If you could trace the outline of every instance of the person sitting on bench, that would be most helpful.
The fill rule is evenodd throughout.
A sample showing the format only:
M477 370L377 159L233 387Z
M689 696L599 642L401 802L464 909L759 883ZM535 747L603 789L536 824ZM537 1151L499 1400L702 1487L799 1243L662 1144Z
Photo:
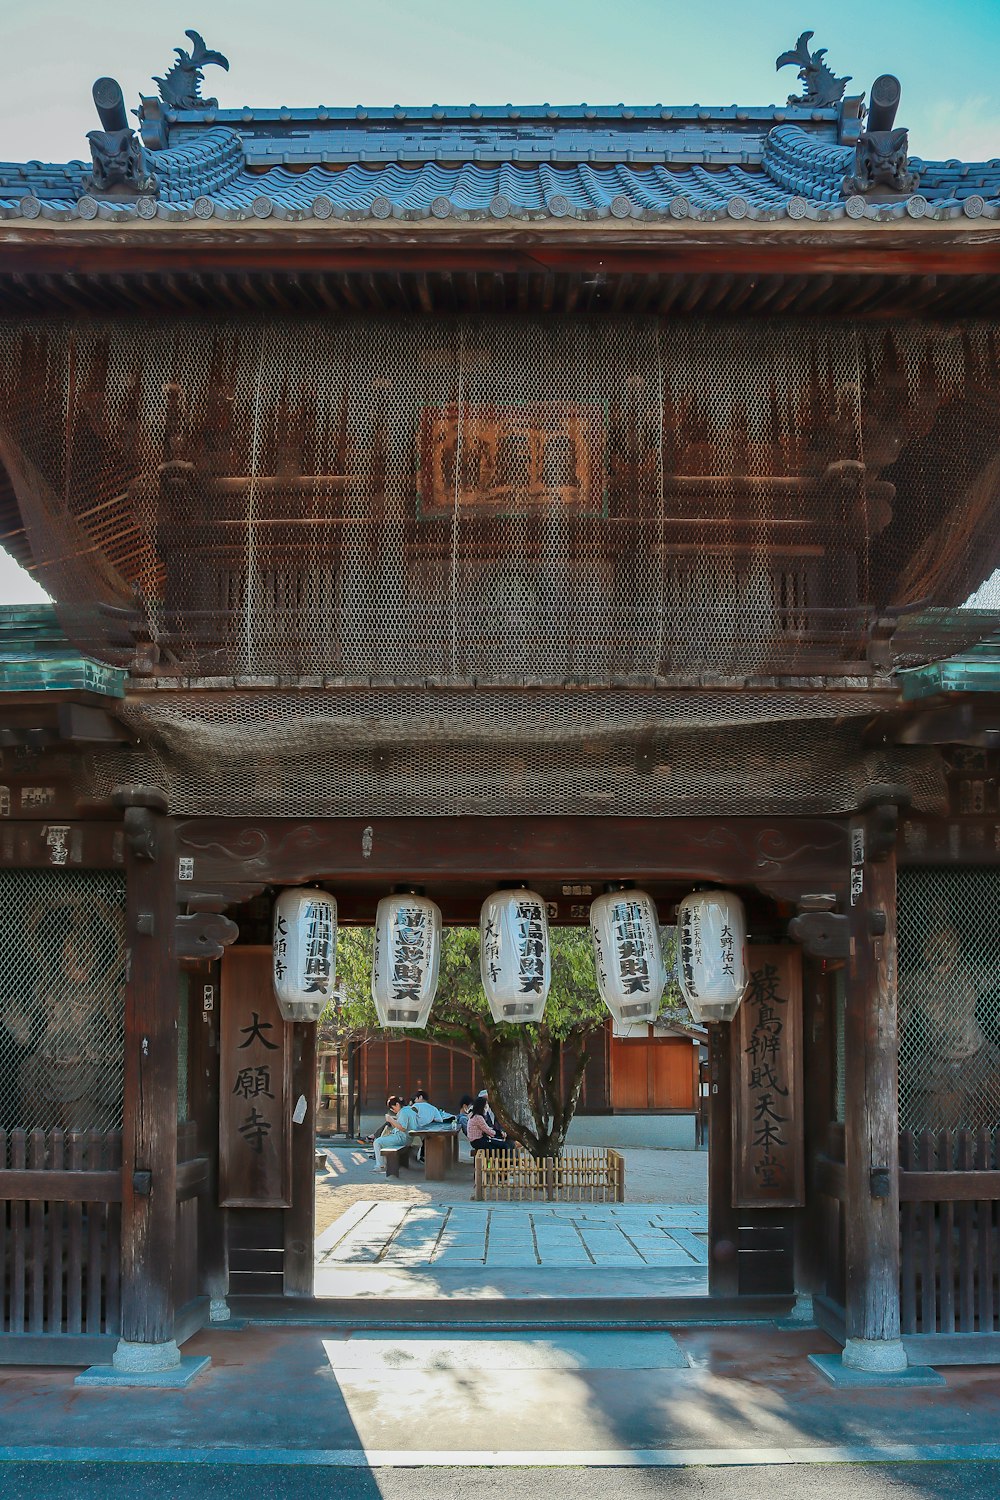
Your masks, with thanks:
M399 1149L406 1146L409 1140L408 1131L415 1126L412 1109L407 1106L404 1110L400 1097L393 1095L387 1099L387 1112L385 1116L385 1126L381 1134L376 1137L373 1143L374 1157L374 1170L382 1171L381 1152L387 1149Z
M479 1150L512 1152L515 1148L514 1143L506 1139L500 1131L488 1123L486 1117L486 1101L482 1096L474 1101L468 1123L467 1134L474 1156Z

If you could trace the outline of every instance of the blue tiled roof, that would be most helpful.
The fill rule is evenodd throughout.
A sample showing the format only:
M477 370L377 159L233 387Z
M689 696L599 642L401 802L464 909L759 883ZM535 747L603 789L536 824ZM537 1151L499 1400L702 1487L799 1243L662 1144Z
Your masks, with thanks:
M674 219L988 218L1000 218L1000 160L975 163L909 161L920 177L920 190L906 199L880 204L843 196L842 181L852 170L854 147L838 144L836 111L660 109L562 110L464 110L452 125L448 111L307 111L212 111L174 116L167 147L147 152L158 195L130 200L90 194L85 165L0 164L0 218L163 220L435 220L614 219L669 222Z

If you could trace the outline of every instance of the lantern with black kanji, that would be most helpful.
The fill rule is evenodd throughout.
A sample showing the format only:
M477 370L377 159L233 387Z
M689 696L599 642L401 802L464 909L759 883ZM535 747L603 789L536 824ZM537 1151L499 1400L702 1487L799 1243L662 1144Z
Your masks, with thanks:
M745 912L740 898L726 890L693 893L679 903L677 925L677 976L685 1000L695 1020L699 1022L731 1021L735 1016L747 985Z
M482 982L494 1021L522 1023L538 1021L542 1018L551 981L549 941L546 905L538 894L529 890L516 889L494 892L482 905L480 921L480 954Z
M334 997L336 974L337 906L335 898L324 891L309 888L284 890L275 901L273 924L273 985L280 1012L285 1020L316 1022Z
M413 892L386 896L378 904L375 923L375 939L372 975L372 993L379 1022L383 1027L420 1029L426 1026L438 981L442 926L440 910L433 901Z
M639 890L624 889L609 892L595 899L590 908L590 922L599 992L604 1004L619 1023L652 1022L658 1014L665 983L665 973L660 945L658 916L654 902L648 894Z

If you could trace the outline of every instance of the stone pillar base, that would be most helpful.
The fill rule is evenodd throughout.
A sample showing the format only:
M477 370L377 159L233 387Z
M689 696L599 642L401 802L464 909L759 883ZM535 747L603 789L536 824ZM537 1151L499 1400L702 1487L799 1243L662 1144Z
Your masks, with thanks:
M112 1369L123 1374L147 1374L164 1372L178 1369L181 1363L180 1349L174 1340L157 1343L131 1342L121 1338L112 1357Z
M796 1294L796 1300L790 1314L790 1320L797 1323L810 1325L814 1323L814 1307L812 1294L800 1293Z
M210 1298L209 1319L210 1323L219 1323L228 1321L231 1317L231 1311L225 1297L216 1298Z
M847 1338L842 1354L842 1362L845 1367L853 1370L876 1374L897 1374L907 1369L908 1361L901 1340L879 1340Z

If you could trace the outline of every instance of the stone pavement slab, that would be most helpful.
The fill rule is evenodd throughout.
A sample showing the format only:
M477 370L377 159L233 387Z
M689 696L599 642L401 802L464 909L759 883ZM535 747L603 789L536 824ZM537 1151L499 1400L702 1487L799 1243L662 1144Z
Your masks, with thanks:
M702 1205L478 1204L474 1206L385 1204L375 1200L360 1200L323 1232L316 1241L317 1289L322 1282L323 1295L340 1295L333 1289L339 1272L392 1267L431 1268L478 1264L486 1271L534 1266L544 1270L586 1271L594 1267L630 1267L638 1271L674 1269L682 1271L707 1265L706 1214Z

